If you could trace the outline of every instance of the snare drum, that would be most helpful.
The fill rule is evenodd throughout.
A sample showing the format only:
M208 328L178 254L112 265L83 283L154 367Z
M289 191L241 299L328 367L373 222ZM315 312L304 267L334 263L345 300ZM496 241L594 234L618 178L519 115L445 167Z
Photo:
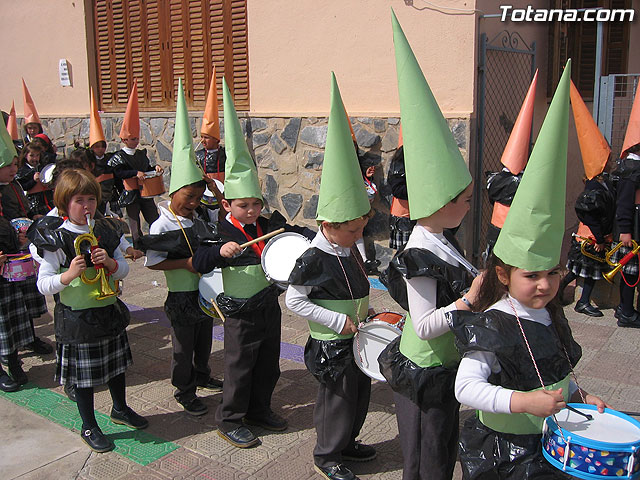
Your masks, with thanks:
M369 317L358 326L358 331L355 335L353 341L354 360L358 367L368 376L373 379L384 382L386 381L380 370L378 358L384 349L395 339L402 334L406 316L398 313L390 312L382 312Z
M36 271L34 262L30 254L25 254L25 255L7 260L2 268L2 275L7 281L12 282L22 281L36 276Z
M214 269L213 271L201 277L199 281L199 305L203 312L209 316L215 318L219 318L215 308L212 303L219 294L223 292L223 282L221 269Z
M604 413L600 414L594 405L578 404L569 404L579 410L592 415L594 419L588 420L578 414L565 409L556 414L557 424L552 417L547 417L544 422L542 442L543 455L553 466L573 476L584 479L599 479L613 477L620 478L637 479L640 475L640 422L622 413L606 408Z
M153 171L145 172L145 176L143 181L141 183L141 191L140 193L141 197L151 197L163 194L165 190L163 179L163 174Z
M48 164L44 166L40 173L40 180L43 185L48 188L53 187L53 175L56 165L54 164Z
M10 221L11 224L18 233L22 232L26 232L33 222L31 219L24 217L18 217L20 218L15 218Z
M293 232L285 232L275 236L269 240L264 249L261 256L261 264L267 278L270 282L274 283L283 290L287 288L289 276L293 270L296 261L310 246L310 241L303 235Z
M208 207L214 207L212 208L218 207L218 202L216 197L211 190L207 187L205 191L201 200L202 204ZM222 193L224 192L224 184L215 178L214 180L219 191Z

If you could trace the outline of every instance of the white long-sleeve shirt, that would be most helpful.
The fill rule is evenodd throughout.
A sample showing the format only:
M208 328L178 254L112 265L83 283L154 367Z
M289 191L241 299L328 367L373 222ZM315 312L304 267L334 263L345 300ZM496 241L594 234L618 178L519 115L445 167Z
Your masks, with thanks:
M38 274L37 286L40 292L44 295L52 295L60 292L69 285L62 284L60 269L62 264L66 263L67 257L61 248L53 252L44 251ZM120 249L116 248L112 257L118 262L118 267L116 271L112 273L113 280L120 280L125 278L129 271L129 267ZM88 225L76 225L67 220L65 220L61 227L71 232L80 234L89 232Z
M450 311L456 310L455 302L440 308L436 308L437 302L437 281L431 278L421 277L415 277L407 280L407 291L409 311L414 329L419 338L426 340L435 338L449 331L448 325L445 314ZM414 248L420 248L428 250L446 262L454 266L461 267L457 259L435 244L433 237L442 243L448 242L442 233L429 233L422 225L415 225L405 249Z
M296 285L289 285L286 294L285 304L293 312L306 319L320 324L329 328L339 334L343 329L348 315L330 310L314 303L307 297L312 290L312 287ZM315 247L325 252L335 256L336 252L339 257L349 257L351 253L350 249L341 247L336 244L330 244L320 229L311 243L311 247Z
M458 368L455 385L455 395L459 402L476 409L493 413L511 413L510 407L513 390L491 384L487 381L491 374L500 372L501 368L495 354L488 352L470 352L462 359ZM546 308L538 309L533 309L525 307L512 297L508 296L516 310L519 318L536 322L546 326L551 325L551 319ZM513 311L506 297L492 306L487 310L498 310L513 316ZM570 397L577 389L576 384L571 380L569 387ZM530 359L522 359L527 362Z

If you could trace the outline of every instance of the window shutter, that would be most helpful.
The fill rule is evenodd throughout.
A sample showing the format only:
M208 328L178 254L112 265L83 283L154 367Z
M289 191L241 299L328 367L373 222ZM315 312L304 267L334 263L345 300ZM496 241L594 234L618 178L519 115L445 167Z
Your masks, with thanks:
M218 73L218 83L225 76L234 95L237 109L249 109L248 55L246 19L246 0L94 0L94 25L95 29L99 91L102 110L119 113L125 110L130 90L134 80L138 82L140 110L172 110L175 106L178 79L182 77L188 108L204 108L214 62Z

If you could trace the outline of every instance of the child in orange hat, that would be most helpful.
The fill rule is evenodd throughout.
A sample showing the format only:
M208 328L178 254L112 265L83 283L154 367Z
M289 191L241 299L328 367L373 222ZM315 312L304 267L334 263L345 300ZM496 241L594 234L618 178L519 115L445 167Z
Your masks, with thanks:
M163 174L163 169L158 165L152 167L145 149L137 149L139 142L140 132L137 85L134 81L120 135L121 140L126 146L114 154L107 164L112 168L115 176L124 182L124 190L119 200L120 206L125 206L133 242L135 247L142 234L140 219L140 212L149 225L159 218L159 214L153 197L141 197L140 184L145 178L145 173L155 170L156 174Z
M224 148L219 145L221 136L220 131L218 109L218 99L216 85L216 73L214 67L201 127L201 141L203 148L195 152L197 162L205 173L207 177L216 179L222 182L224 181L226 156Z

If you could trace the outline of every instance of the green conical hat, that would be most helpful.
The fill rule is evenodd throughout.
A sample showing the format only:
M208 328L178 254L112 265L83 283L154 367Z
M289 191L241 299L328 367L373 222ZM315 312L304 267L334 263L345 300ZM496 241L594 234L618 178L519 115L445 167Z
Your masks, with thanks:
M414 54L392 9L392 20L399 96L404 145L404 154L410 215L413 220L430 216L448 203L465 189L471 183L472 178L446 121L433 95Z
M0 121L0 168L10 165L15 157L17 157L17 152L13 142L4 122Z
M226 80L223 78L224 129L226 161L225 168L224 195L226 199L249 198L257 198L262 200L262 196L255 164L249 152Z
M321 179L316 218L318 220L337 223L349 221L361 217L369 212L370 206L363 180L344 107L335 77L332 71L331 106Z
M505 221L494 248L494 254L506 264L530 271L548 270L559 264L563 237L565 229L565 208L568 136L571 60L568 60L538 136L529 160Z
M173 148L169 194L171 194L183 187L197 182L203 179L203 173L197 165L193 146L186 102L181 79L179 79L177 104Z

